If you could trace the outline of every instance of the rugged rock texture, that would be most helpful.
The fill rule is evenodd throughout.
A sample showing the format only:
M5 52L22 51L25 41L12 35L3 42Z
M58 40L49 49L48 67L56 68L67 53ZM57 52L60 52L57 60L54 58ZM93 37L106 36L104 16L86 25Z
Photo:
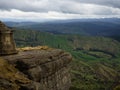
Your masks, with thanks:
M15 54L17 53L16 48L16 47L13 37L13 31L8 28L5 24L0 21L0 55L4 55Z
M18 71L15 67L11 65L5 60L1 58L0 59L0 90L19 90L21 86L22 88L25 84L27 87L27 85L32 83L25 75Z
M69 88L71 84L70 76L69 71L69 63L70 63L72 58L71 55L61 50L57 49L38 50L34 50L33 49L31 50L20 51L18 54L14 55L4 56L1 57L3 58L9 62L10 64L14 65L14 67L18 69L21 74L22 71L22 73L29 82L26 83L28 84L24 84L23 82L22 86L19 82L17 83L19 90L69 90ZM17 88L16 90L18 90Z

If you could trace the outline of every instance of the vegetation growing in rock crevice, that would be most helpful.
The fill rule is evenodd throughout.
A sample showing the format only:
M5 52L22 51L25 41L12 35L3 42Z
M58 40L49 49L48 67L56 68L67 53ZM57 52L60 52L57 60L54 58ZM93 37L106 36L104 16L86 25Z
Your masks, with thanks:
M1 58L0 59L0 90L9 90L7 89L12 90L19 90L22 86L22 84L29 84L31 81L21 73L12 65L11 65L5 60Z

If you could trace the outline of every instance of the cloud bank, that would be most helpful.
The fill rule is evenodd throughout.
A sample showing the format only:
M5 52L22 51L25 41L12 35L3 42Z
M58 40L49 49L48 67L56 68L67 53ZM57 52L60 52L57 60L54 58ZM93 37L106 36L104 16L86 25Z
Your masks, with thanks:
M120 0L10 0L12 1L4 0L0 0L0 18L8 18L15 19L13 18L22 19L33 20L50 19L69 19L86 18L109 18L113 17L120 18Z

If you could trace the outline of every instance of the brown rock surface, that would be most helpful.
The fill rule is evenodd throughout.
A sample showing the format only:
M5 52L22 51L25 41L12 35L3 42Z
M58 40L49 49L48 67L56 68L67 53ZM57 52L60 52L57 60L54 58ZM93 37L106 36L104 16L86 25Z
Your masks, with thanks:
M0 21L0 56L3 55L16 54L16 52L17 54L16 47L13 37L13 31L8 28L5 24Z
M70 85L71 83L69 71L69 63L71 62L72 58L70 54L58 49L54 49L40 50L34 49L36 50L31 49L33 50L21 51L16 55L2 56L2 58L3 58L9 62L9 63L13 65L29 79L27 80L31 80L32 82L32 84L29 83L23 87L23 85L20 90L22 90L22 88L26 90L69 90ZM27 87L30 85L32 87Z

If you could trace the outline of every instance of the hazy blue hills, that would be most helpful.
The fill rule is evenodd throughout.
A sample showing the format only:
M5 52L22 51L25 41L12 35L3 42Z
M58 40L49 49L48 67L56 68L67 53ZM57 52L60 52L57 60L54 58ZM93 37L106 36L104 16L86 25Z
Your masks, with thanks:
M50 32L56 34L75 34L86 35L103 36L120 36L120 19L114 18L109 18L107 19L83 19L75 20L77 19L69 20L60 20L45 22L5 22L8 26L13 27L18 27L24 29L33 30L37 30L41 31Z

